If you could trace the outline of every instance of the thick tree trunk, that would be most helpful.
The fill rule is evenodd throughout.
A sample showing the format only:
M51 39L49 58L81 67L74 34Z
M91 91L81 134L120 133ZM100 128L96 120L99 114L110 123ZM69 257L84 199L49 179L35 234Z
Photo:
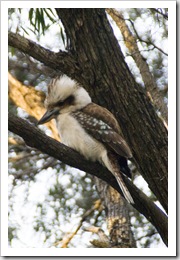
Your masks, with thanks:
M131 32L126 23L122 13L121 13L114 9L110 8L106 9L108 13L113 19L116 23L121 32L122 36L123 36L124 42L130 54L136 63L137 67L138 67L142 77L143 82L147 92L151 96L156 107L162 114L164 121L165 126L167 127L168 117L168 111L167 106L164 101L164 97L161 92L160 92L156 83L155 79L150 71L148 64L138 48L137 39Z
M134 247L134 241L132 238L132 234L130 226L130 221L128 208L124 206L123 200L120 194L114 189L106 183L99 179L100 178L95 178L96 182L97 188L98 189L102 199L104 199L104 195L106 198L106 200L103 200L105 205L107 214L107 218L108 228L110 236L109 246L116 247ZM9 97L11 101L13 101L16 106L20 107L26 111L30 115L31 115L39 120L45 111L44 107L42 105L45 97L43 92L38 91L33 88L35 87L27 86L29 87L23 85L17 80L9 73L8 75ZM52 131L52 137L59 141L59 137L57 133L57 129L51 120L50 122L47 123L48 128ZM102 189L105 184L106 188ZM103 193L107 190L107 194ZM122 221L123 218L126 221Z
M47 65L56 70L60 70L82 83L92 96L94 101L107 108L112 111L120 123L124 136L132 150L134 156L134 160L139 170L162 205L167 211L167 132L149 100L142 88L137 85L126 64L117 41L109 24L104 9L57 9L57 12L64 25L68 41L68 52L60 52L56 54L16 34L9 33L9 45L16 47ZM54 147L52 141L47 138L38 131L25 124L25 122L11 116L9 118L9 130L21 135L29 145L48 153L63 162L82 169L101 178L111 184L118 191L118 187L113 177L96 164L91 165L77 157L77 155L66 150L63 145ZM167 245L167 218L159 208L144 195L127 179L125 181L133 197L135 203L134 207L147 217L161 234L163 240ZM56 153L59 146L59 154Z
M22 137L28 146L41 150L44 154L45 153L73 167L78 168L83 171L87 172L105 181L119 192L121 193L119 186L116 180L112 174L98 163L93 163L86 160L75 151L62 144L51 138L46 135L36 127L26 121L26 120L19 118L11 113L9 113L8 124L8 130ZM168 237L168 233L167 216L141 191L126 177L124 180L131 194L133 194L133 199L135 203L133 206L141 213L154 225L161 236L165 244L167 245Z
M98 192L105 207L107 221L107 225L109 233L109 243L111 247L128 248L136 248L136 243L133 235L131 230L131 226L129 212L129 207L130 207L127 203L118 192L106 183L98 178L94 178L96 179L96 185Z
M77 75L71 75L83 84L88 90L95 101L112 111L119 121L124 136L132 150L135 161L139 170L151 189L166 211L168 208L168 199L167 168L168 164L167 145L167 131L162 122L157 115L154 108L145 92L135 81L125 62L124 58L114 34L105 14L105 10L101 9L56 9L58 15L64 25L68 40L69 50L76 57L77 63L81 70L81 74Z

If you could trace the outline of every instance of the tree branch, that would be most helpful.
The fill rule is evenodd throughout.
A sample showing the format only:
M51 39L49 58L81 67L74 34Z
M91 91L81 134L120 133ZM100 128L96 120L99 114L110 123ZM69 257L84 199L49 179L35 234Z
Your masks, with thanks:
M162 15L164 19L168 20L168 12L163 13L163 9L161 8L150 8L150 11L153 11L157 13L158 14Z
M137 39L131 32L129 28L126 23L122 13L121 13L115 9L111 8L106 9L106 10L116 23L122 34L125 44L140 71L145 87L147 91L152 97L153 102L157 108L162 113L164 124L167 125L168 117L168 111L167 106L164 101L164 97L162 93L159 90L155 80L152 74L146 61L139 51L139 48L137 44Z
M66 164L84 171L105 181L119 192L122 194L120 189L114 177L111 173L98 163L90 162L84 159L80 154L57 141L47 136L40 130L36 127L30 124L26 121L16 116L9 112L8 128L9 130L22 137L28 146L35 148L61 161ZM131 193L135 203L133 206L149 220L157 229L161 236L163 241L167 245L168 238L167 231L167 217L150 199L131 182L128 178L124 177L124 180L127 186Z
M140 42L143 42L147 44L147 45L151 45L156 49L158 50L165 55L167 56L169 55L165 52L159 47L151 41L149 40L143 40L139 35L132 20L130 19L125 19L128 20L130 22L133 28L136 35L137 39L139 39Z
M117 191L110 186L99 178L96 178L96 185L98 192L105 207L105 211L107 216L107 228L108 230L111 247L128 248L137 248L132 231L129 227L131 226L130 217L129 215L130 207L128 207L128 204Z
M95 201L94 205L84 213L78 225L75 230L71 233L69 235L69 232L67 233L61 241L58 241L53 245L56 246L60 244L61 244L60 248L67 248L68 246L68 245L73 238L77 233L82 226L84 221L86 220L88 216L89 216L96 210L100 210L102 208L101 203L101 202L102 201L99 200Z
M30 115L39 120L45 112L46 110L44 107L43 103L45 98L45 96L44 92L39 91L34 88L34 87L30 86L26 86L24 85L10 74L9 72L8 75L8 86L9 90L8 92L9 98L17 107L21 107L23 109ZM50 129L52 133L52 137L59 141L59 135L55 124L56 123L51 120L51 121L46 123L46 126Z
M76 58L81 69L81 73L75 77L88 91L94 102L110 110L116 117L120 125L124 137L131 149L139 171L147 182L150 188L166 211L168 210L168 176L167 130L158 116L149 98L143 89L136 83L125 62L117 40L114 35L113 31L107 19L104 9L70 9L55 9L63 24L68 39L70 52L76 54Z
M13 47L29 55L53 69L61 71L66 74L68 73L68 74L72 76L75 74L79 74L80 70L73 56L66 52L60 51L57 53L51 51L32 41L18 34L9 31L8 36L8 44Z

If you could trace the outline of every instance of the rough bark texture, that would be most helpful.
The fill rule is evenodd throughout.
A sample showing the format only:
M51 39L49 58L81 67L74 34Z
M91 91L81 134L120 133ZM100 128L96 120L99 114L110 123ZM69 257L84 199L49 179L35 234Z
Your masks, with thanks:
M13 47L14 47L27 54L28 54L33 57L37 60L54 69L55 70L62 70L64 73L68 71L68 72L72 74L76 74L80 73L79 67L77 66L76 61L73 56L69 53L62 51L60 51L57 53L52 52L36 43L23 37L18 34L10 32L8 34L8 44Z
M137 39L131 32L126 23L122 13L121 13L114 9L106 9L108 13L113 19L116 23L120 30L124 39L125 44L129 51L129 52L136 63L137 67L138 67L142 77L146 90L151 97L156 107L162 114L164 121L165 126L167 127L168 117L168 113L167 106L164 101L164 98L162 94L158 89L156 82L150 71L149 67L145 59L141 54L138 47L137 43Z
M57 141L47 136L41 131L36 127L24 120L10 113L9 112L8 125L8 130L22 137L28 146L35 148L73 167L78 168L83 171L87 172L105 181L115 189L122 194L114 176L98 163L94 163L87 161L78 153ZM167 217L149 198L132 183L129 179L125 177L124 180L129 190L133 197L135 203L133 206L141 213L154 225L161 236L163 241L167 245L168 238L168 234Z
M125 138L132 150L134 156L134 160L139 170L151 189L165 209L168 207L167 200L168 189L167 184L167 131L161 121L158 117L152 104L143 89L137 85L126 64L120 48L106 17L104 9L57 9L57 12L64 25L68 41L68 52L64 52L54 53L16 34L9 33L9 44L28 54L54 69L59 70L79 81L88 91L92 97L93 101L107 108L115 115L119 122ZM119 188L113 176L106 171L100 165L88 163L73 151L54 141L48 138L36 129L32 129L23 121L10 115L9 120L9 130L18 134L24 138L28 145L35 147L48 154L70 165L81 169L97 176L101 178L119 191ZM135 202L134 207L145 216L156 228L167 246L167 218L163 212L140 191L125 177L125 181L132 195Z
M111 247L128 248L136 248L136 243L133 236L130 226L129 207L130 207L127 203L117 191L110 186L99 178L96 178L96 183L97 189L105 207L107 220L107 225L109 233L109 238Z
M107 184L98 178L95 178L95 183L99 192L100 196L104 203L106 210L107 219L107 224L109 228L109 232L108 247L128 247L130 248L135 247L133 236L131 231L130 224L129 210L124 203L122 198L118 192ZM8 75L9 95L10 100L13 101L16 106L20 107L35 118L40 119L45 110L41 103L44 101L44 93L40 91L36 91L34 87L28 86L23 85L17 80L9 73ZM57 129L55 126L53 121L47 122L47 127L51 130L53 139L59 140L59 137L57 133ZM108 193L105 192L108 191Z
M100 9L57 9L57 12L64 26L69 42L69 51L75 56L80 67L81 67L82 73L76 77L89 91L95 102L97 102L112 111L116 116L119 122L126 140L131 148L139 170L149 185L150 188L167 212L168 204L167 164L168 160L167 149L167 131L162 122L157 115L154 108L146 94L142 88L138 86L128 68L112 29L108 21L104 10Z

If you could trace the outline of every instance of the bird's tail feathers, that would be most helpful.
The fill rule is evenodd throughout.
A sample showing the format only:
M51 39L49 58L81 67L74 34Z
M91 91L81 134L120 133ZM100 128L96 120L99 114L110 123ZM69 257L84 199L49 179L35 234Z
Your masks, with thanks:
M125 198L129 203L134 204L134 201L124 182L121 176L118 175L120 174L114 174L119 185L122 191Z

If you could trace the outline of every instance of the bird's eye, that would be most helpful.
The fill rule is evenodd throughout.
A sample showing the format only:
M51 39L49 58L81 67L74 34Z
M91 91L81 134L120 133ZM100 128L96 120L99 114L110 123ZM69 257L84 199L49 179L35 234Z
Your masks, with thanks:
M64 101L58 101L56 104L56 106L62 106L64 103Z

